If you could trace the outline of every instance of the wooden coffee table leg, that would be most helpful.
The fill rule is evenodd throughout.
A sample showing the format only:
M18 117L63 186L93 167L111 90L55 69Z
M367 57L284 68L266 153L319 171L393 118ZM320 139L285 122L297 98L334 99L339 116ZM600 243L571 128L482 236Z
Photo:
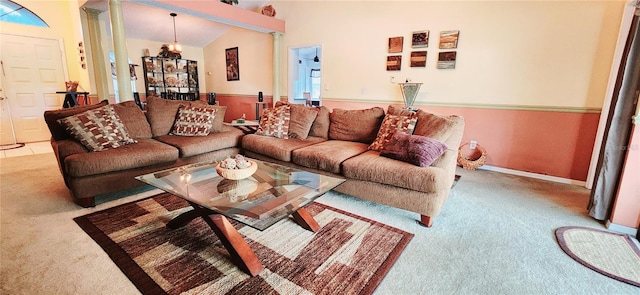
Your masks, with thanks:
M292 213L292 218L293 216L294 221L302 227L310 231L315 232L319 230L320 228L319 224L317 222L305 208L301 208L296 211L297 212Z
M196 218L201 217L201 213L197 210L193 209L194 210L187 211L183 213L182 213L168 222L166 226L171 229L177 229L187 224L191 221Z
M230 254L231 258L235 265L252 276L257 275L264 267L255 254L244 239L227 219L227 218L219 214L213 214L215 215L203 216L203 218L212 229Z

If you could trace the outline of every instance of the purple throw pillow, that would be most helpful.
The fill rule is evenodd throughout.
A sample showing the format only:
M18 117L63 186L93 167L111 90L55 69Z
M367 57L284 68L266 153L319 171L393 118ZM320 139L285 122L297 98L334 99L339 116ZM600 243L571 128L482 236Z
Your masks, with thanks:
M381 150L380 155L389 158L413 164L422 167L429 166L443 154L447 150L447 146L443 143L437 140L427 137L416 135L411 135L401 132L396 132L386 146Z

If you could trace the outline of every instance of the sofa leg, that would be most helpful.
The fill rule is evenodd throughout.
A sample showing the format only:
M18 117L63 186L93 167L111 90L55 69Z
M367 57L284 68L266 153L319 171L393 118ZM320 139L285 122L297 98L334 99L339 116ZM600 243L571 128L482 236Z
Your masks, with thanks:
M91 198L82 198L74 199L75 203L85 208L93 207L97 206L95 204L95 198L93 197L89 197Z
M418 224L425 227L431 227L433 222L433 218L430 216L420 215L421 218L419 222L418 220Z

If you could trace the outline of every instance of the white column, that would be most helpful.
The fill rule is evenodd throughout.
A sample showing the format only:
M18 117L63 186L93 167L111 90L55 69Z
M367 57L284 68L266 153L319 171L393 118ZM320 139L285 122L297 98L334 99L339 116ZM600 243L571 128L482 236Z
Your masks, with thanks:
M98 97L98 101L109 99L108 77L109 77L106 66L106 57L102 48L102 38L100 29L99 16L103 11L89 8L85 8L84 11L86 12L88 25L89 39L94 76L94 80L96 87L96 93Z
M281 100L280 99L280 40L283 33L276 32L272 32L273 38L273 100L274 106L277 101Z
M127 52L124 24L124 19L122 11L122 4L121 0L109 0L109 8L111 24L114 50L119 99L121 101L128 101L133 100L133 95L131 86L130 73L128 61L128 50Z

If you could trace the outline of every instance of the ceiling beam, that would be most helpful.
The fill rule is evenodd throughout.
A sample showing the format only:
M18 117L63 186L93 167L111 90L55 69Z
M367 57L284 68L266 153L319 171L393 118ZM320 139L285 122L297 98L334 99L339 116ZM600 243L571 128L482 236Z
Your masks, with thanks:
M217 22L250 30L266 33L276 32L285 33L285 21L264 15L259 13L247 10L215 0L207 1L179 0L129 0L132 2L139 4L151 6L190 15Z

